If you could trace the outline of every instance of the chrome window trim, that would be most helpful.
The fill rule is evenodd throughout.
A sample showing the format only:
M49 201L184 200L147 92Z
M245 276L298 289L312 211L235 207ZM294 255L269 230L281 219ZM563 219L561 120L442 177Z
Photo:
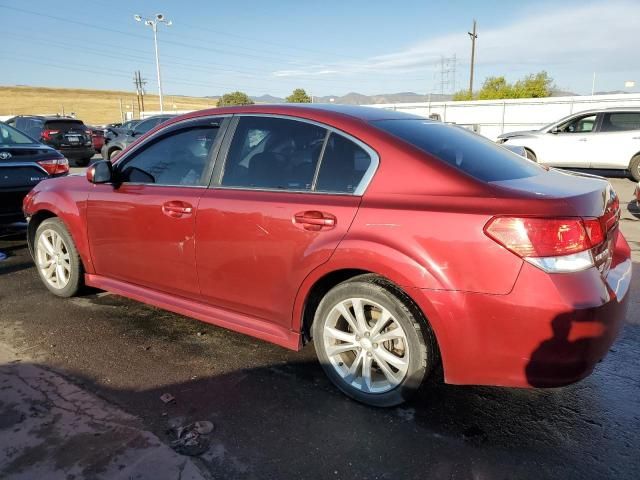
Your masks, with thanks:
M218 180L211 188L222 189L275 192L284 193L302 193L322 195L331 195L362 196L371 182L380 162L380 158L377 152L367 144L350 134L333 126L302 117L293 116L291 115L260 113L236 113L233 118L246 117L277 118L307 123L325 129L330 133L334 133L348 139L363 149L369 156L371 161L360 182L353 192L341 192L306 190L279 189L238 186L228 186L222 185L222 181L224 174L229 150L228 147L224 153L223 162ZM237 122L233 129L228 130L232 140L235 134ZM318 173L322 163L323 157L321 156L317 164ZM323 149L322 154L324 154L324 146L329 137L327 136L323 145Z
M220 115L214 115L199 117L185 119L162 127L162 128L154 133L143 141L136 145L130 149L125 149L124 153L121 153L113 164L114 167L118 167L120 163L124 162L129 157L141 148L157 138L159 136L163 135L176 128L188 127L190 123L197 123L201 121L220 119L222 120L226 118L233 116L229 114L222 114Z
M210 181L211 173L215 167L220 144L226 135L226 129L223 129L222 121L227 118L231 118L232 114L222 114L220 115L210 115L199 117L194 117L182 120L165 126L154 133L132 149L127 151L119 156L113 165L114 169L119 167L121 163L125 162L140 149L146 146L151 142L155 141L158 137L169 133L173 130L178 130L184 128L190 128L191 124L197 128L201 122L205 122L209 120L221 120L220 130L221 140L218 145L214 144L210 153L210 157L208 169L210 170L209 175L209 180L202 185L185 185L163 184L132 182L122 182L119 186L131 186L174 187L197 189L204 189L208 188Z

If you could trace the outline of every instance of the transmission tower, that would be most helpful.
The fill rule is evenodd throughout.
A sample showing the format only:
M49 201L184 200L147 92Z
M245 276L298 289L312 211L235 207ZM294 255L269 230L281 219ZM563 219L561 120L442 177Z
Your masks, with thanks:
M456 56L454 53L452 56L448 57L441 56L440 65L440 93L443 94L455 92L456 86L456 69L457 63Z

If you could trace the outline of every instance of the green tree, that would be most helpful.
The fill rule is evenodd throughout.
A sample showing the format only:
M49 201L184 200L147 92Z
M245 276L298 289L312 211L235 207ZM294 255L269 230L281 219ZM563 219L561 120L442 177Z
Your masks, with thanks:
M518 81L512 86L515 94L515 98L538 98L547 97L551 95L553 88L553 80L549 76L546 71L542 71L536 74L530 74L523 79Z
M497 77L489 77L485 80L481 89L477 95L477 99L483 100L490 99L499 99L514 98L514 94L512 85L508 84L504 76Z
M466 101L473 100L473 97L469 90L462 90L455 93L454 92L453 99L455 101Z
M298 88L291 92L293 93L286 98L286 103L311 103L312 99L306 92L303 88Z
M255 103L251 99L246 93L238 91L233 92L227 93L220 97L217 103L218 107L232 106L243 105L251 105Z
M504 76L494 76L486 78L480 90L471 96L468 91L460 91L453 95L453 100L457 101L472 100L503 99L520 98L539 98L551 96L553 89L553 81L546 71L542 71L538 73L528 75L512 84L508 83Z

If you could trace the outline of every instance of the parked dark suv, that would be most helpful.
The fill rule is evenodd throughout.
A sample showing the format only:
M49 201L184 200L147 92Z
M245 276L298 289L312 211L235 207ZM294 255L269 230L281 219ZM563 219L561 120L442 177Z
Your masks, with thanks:
M171 118L176 116L173 114L164 114L150 117L140 121L133 126L133 128L124 130L120 129L116 137L106 141L101 151L103 159L108 160L114 159L119 153L143 134L151 130L160 124Z
M69 117L57 116L18 116L7 120L7 124L25 133L29 136L58 150L67 158L74 161L79 166L86 166L95 153L90 130L81 120Z

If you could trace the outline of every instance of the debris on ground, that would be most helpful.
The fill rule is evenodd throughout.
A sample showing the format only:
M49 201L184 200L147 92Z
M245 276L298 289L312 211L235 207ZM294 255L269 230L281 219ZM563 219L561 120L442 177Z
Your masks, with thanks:
M160 400L164 403L167 404L175 401L175 397L169 393L165 393L160 396Z
M176 452L183 455L194 456L200 455L209 449L210 441L209 435L213 430L213 423L208 421L197 421L182 427L178 427L174 428L169 431L175 438L170 445Z

